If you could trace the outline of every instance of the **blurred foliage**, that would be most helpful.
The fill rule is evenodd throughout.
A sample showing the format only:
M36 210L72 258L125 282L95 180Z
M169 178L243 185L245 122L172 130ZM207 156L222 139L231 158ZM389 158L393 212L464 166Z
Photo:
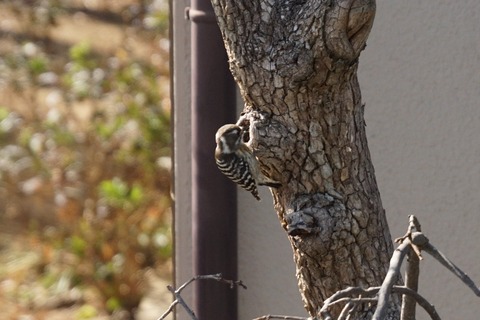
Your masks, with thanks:
M112 312L121 309L131 311L136 308L144 292L143 278L145 269L165 264L171 257L170 202L170 120L168 58L168 10L166 1L96 1L98 8L85 7L82 1L64 1L60 0L2 2L0 11L6 10L19 21L19 34L12 34L0 56L0 178L0 219L3 224L15 221L29 228L31 241L41 248L41 257L36 267L45 287L58 287L58 282L67 283L66 287L94 288L103 300L103 307ZM123 33L125 45L106 52L97 50L94 39L69 45L67 50L50 35L62 18L79 13L116 21ZM127 45L132 37L144 44L149 54L139 55ZM95 308L87 304L79 312L78 318L87 318L98 313Z

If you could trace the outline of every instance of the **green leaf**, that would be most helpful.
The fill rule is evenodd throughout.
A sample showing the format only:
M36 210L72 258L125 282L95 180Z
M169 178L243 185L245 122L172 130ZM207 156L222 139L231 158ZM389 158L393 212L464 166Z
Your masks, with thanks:
M84 257L85 255L85 251L87 246L87 242L83 239L77 235L74 235L68 239L69 246L71 251L76 255L80 257Z
M122 304L121 303L119 299L115 297L111 297L107 300L106 305L107 309L109 312L113 312L113 311L121 309Z
M82 306L75 312L75 319L78 320L90 319L94 318L98 316L98 311L96 307L92 305L88 304L86 304Z

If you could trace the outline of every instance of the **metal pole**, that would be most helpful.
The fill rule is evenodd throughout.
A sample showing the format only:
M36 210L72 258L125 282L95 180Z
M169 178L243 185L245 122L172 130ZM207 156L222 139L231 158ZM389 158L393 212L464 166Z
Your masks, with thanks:
M237 242L236 187L219 172L214 160L215 132L222 124L235 122L235 85L228 67L227 58L220 32L209 0L193 0L191 8L187 13L191 21L192 41L192 184L192 194L193 258L195 275L221 273L225 278L237 279ZM228 319L233 320L237 319L237 293L224 284L210 281L196 281L194 292L194 310L200 320Z

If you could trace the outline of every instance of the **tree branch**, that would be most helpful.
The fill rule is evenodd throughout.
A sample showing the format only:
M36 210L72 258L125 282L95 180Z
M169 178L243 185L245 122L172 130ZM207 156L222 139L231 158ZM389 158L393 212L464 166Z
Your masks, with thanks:
M454 274L475 293L475 295L480 297L480 288L475 284L471 278L460 269L441 252L434 247L431 243L427 243L421 248L428 253Z
M408 242L416 255L410 252L409 255L409 263L407 266L407 275L406 279L408 287L416 291L418 287L419 259L420 261L422 259L421 250L425 251L431 255L444 266L448 269L464 282L477 296L480 296L480 289L467 274L466 274L451 261L441 252L432 245L429 240L421 231L421 227L419 222L415 216L411 214L409 226L407 233L402 237L395 239L395 242L407 243ZM415 319L415 303L408 297L404 296L402 308L402 320L406 320Z
M267 315L252 319L255 320L268 320L272 319L291 320L314 320L313 318L309 317L310 318L300 317L291 316L277 315Z
M429 243L428 238L421 233L421 227L415 216L411 215L409 219L409 226L406 234L394 241L400 244L391 257L389 268L381 287L364 288L358 287L351 287L338 291L325 300L322 307L316 313L316 317L301 317L281 315L265 315L252 320L268 320L272 319L289 320L334 320L328 309L340 303L345 303L336 320L351 319L358 310L357 306L361 303L377 303L377 308L371 320L385 320L389 299L392 294L399 294L403 295L404 304L402 306L402 320L408 320L415 319L415 308L416 302L426 311L433 320L441 320L434 307L424 298L416 292L418 285L418 264L421 259L421 250L425 250L457 276L474 291L475 295L480 296L480 290L471 279L442 253ZM242 281L237 281L224 279L220 273L211 275L199 275L192 278L175 290L172 286L167 286L168 290L174 295L175 299L164 314L156 320L162 320L174 310L175 306L180 303L192 320L197 320L194 312L190 309L181 296L182 290L196 280L213 280L228 284L232 288L239 286L247 288ZM410 261L407 269L406 286L394 285L398 278L402 262L407 253Z
M157 320L161 320L166 318L166 316L172 312L177 304L179 304L184 308L191 319L196 320L198 320L197 319L194 313L185 302L181 296L180 293L183 288L176 290L175 291L173 287L169 285L168 284L167 288L175 297L175 299L164 313L164 314L157 319ZM188 284L192 282L193 277L188 283Z
M404 295L408 295L415 299L415 300L429 315L433 320L441 320L441 319L436 311L434 306L428 302L425 298L416 292L406 287L400 286L395 286L391 289L393 293L399 293Z
M378 291L379 287L374 287L365 289L358 287L350 287L343 290L338 291L334 294L324 301L322 308L320 309L318 313L321 319L328 320L334 320L328 311L331 306L336 304L340 302L350 301L354 300L360 302L372 301L369 297L374 296ZM353 296L361 296L361 298L350 298ZM373 298L373 302L377 300L376 298Z
M167 289L174 295L175 299L170 305L169 308L156 320L162 320L166 318L166 316L172 312L177 304L180 304L187 312L191 319L198 320L193 310L191 310L181 296L181 291L193 282L199 280L213 280L224 283L228 284L232 290L235 286L239 286L247 290L247 288L242 281L239 281L224 279L220 273L219 274L205 275L198 275L192 278L183 284L176 290L168 284Z
M414 215L409 215L409 227L407 233L402 237L395 239L395 242L400 243L409 238L413 250L414 250L420 260L422 259L421 250L424 250L432 256L444 266L453 273L465 283L476 295L480 297L480 289L467 274L466 274L451 261L440 251L435 248L430 242L428 238L421 232L421 228L420 224L418 220Z
M387 311L388 304L388 300L391 294L391 290L394 285L398 280L398 277L403 259L408 252L410 248L410 242L407 238L402 244L400 244L394 252L390 261L389 269L381 286L379 292L378 301L378 305L376 310L371 320L380 320L384 319Z
M419 269L420 271L419 262L420 260L416 252L409 250L407 257L407 264L405 274L405 283L406 287L416 292L418 291L418 287ZM401 320L415 320L416 309L416 305L415 301L412 297L407 295L403 295L402 299L401 316Z
M328 311L329 307L340 302L365 303L369 303L379 300L376 298L371 298L381 291L383 287L371 287L366 289L358 287L349 287L349 288L339 291L327 299L319 312L320 319L327 320L334 320ZM434 320L441 320L433 305L430 304L426 299L416 292L406 287L395 285L391 287L391 293L406 295L408 295L414 299L429 315ZM358 298L349 298L352 296L361 296Z
M419 262L422 258L421 253L419 248L411 242L412 233L417 232L421 232L421 227L419 222L414 215L409 215L409 224L407 232L405 236L401 238L394 240L397 242L401 241L402 242L406 239L410 239L410 244L413 250L409 250L407 257L407 264L405 274L405 283L406 287L411 289L416 292L418 291L418 282L420 266L419 267ZM415 320L416 310L416 304L415 299L408 295L402 295L401 320Z

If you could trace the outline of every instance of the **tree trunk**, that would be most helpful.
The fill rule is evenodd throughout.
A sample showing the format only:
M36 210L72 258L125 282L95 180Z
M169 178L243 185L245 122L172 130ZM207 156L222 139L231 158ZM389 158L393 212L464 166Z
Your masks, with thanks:
M249 127L249 143L256 153L265 171L274 179L282 182L283 186L273 191L274 205L281 223L287 233L293 249L299 287L307 310L313 317L326 298L341 289L351 286L367 287L380 285L386 273L393 249L390 235L376 182L367 144L361 97L357 76L358 56L363 49L372 25L375 12L375 0L212 0L229 58L230 66L245 102L245 108L239 123ZM391 305L389 319L398 319L396 302Z

